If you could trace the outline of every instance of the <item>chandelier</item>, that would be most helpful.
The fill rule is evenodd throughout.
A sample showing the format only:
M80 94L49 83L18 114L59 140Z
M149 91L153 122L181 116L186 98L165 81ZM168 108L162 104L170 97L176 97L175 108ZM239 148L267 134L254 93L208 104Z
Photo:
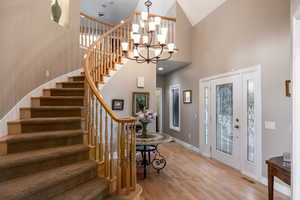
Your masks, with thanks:
M133 51L132 55L129 55L129 42L122 42L121 44L123 53L127 59L136 61L138 63L152 63L156 64L161 61L165 61L171 58L175 51L175 43L166 43L168 32L168 28L161 25L161 18L158 16L151 20L150 15L150 8L152 5L152 1L148 0L144 3L147 8L147 12L141 12L141 20L140 24L132 24L132 29L131 38L133 41ZM164 52L168 52L169 55L164 57Z

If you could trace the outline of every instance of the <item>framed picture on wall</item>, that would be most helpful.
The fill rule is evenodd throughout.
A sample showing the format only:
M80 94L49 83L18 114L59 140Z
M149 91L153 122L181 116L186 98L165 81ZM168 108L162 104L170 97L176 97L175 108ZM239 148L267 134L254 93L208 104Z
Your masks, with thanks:
M122 99L113 99L112 102L112 110L117 110L121 111L124 110L124 100Z
M146 109L149 109L149 105L150 93L148 92L133 92L133 99L132 112L134 116L138 114L136 113L142 112Z
M192 90L183 90L183 103L186 104L191 104L192 102Z

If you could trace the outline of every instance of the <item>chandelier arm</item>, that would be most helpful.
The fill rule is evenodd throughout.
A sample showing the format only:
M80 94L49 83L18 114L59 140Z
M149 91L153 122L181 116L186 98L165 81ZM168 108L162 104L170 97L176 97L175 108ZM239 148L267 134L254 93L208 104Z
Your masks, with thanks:
M136 61L136 58L132 58L128 56L125 57L130 60Z
M146 62L146 60L142 60L136 59L136 62L140 64L142 64Z
M173 55L173 53L169 53L169 56L166 58L158 59L158 61L166 61L170 59Z
M138 48L137 49L138 53L140 57L146 60L147 58L144 57L140 52Z

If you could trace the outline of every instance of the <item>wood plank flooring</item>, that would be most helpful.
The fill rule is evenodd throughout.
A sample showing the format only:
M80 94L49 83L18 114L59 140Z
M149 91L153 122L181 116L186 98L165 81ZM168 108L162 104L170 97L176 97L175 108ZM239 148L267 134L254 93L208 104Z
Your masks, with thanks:
M259 183L247 180L237 171L218 162L211 160L191 151L176 143L170 143L159 146L163 155L167 157L167 166L159 175L150 167L149 167L147 179L143 180L143 173L142 169L138 168L138 182L143 188L143 192L142 197L146 200L267 200L267 187ZM275 193L275 200L287 200L287 197L279 193Z

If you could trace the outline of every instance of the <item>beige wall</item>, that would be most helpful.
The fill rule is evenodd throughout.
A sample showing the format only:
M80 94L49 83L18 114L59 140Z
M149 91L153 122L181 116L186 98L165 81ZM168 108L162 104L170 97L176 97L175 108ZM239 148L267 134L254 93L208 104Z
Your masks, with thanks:
M79 45L79 0L74 0L70 1L69 18L69 22L66 28L54 23L50 18L50 5L51 1L17 0L11 0L9 1L2 1L0 7L0 22L1 26L0 37L0 58L1 62L0 75L0 85L2 86L0 100L0 119L24 96L32 90L42 84L60 75L74 70L80 68ZM46 75L46 69L50 72L48 78Z
M290 79L291 63L291 41L290 18L290 4L288 0L230 0L223 5L194 27L192 31L192 64L188 67L181 70L177 71L166 77L165 81L166 89L166 97L165 104L168 105L168 87L173 84L180 84L182 89L193 89L193 104L189 105L181 105L181 132L177 133L169 130L167 122L164 127L165 131L193 145L198 146L199 140L199 133L198 116L195 115L199 109L199 79L222 73L229 72L233 69L247 68L258 64L262 64L263 121L275 121L277 128L275 131L263 129L262 133L263 153L263 172L266 176L266 168L264 160L276 155L281 155L283 152L290 151L291 143L291 99L284 96L284 81ZM168 122L169 118L168 106L165 106L165 121Z
M124 111L115 111L121 117L125 117L132 116L132 104L133 92L150 92L150 110L156 113L156 98L155 94L156 90L156 69L154 64L139 64L133 61L129 61L123 68L114 75L104 87L101 93L107 103L111 106L112 99L125 99ZM137 87L137 77L145 77L145 88L141 89ZM155 123L152 123L152 130L154 130Z
M177 61L190 63L192 59L192 47L191 49L192 43L192 26L189 21L181 7L180 7L178 3L176 5L176 46L179 50L179 52L175 54L173 60Z

